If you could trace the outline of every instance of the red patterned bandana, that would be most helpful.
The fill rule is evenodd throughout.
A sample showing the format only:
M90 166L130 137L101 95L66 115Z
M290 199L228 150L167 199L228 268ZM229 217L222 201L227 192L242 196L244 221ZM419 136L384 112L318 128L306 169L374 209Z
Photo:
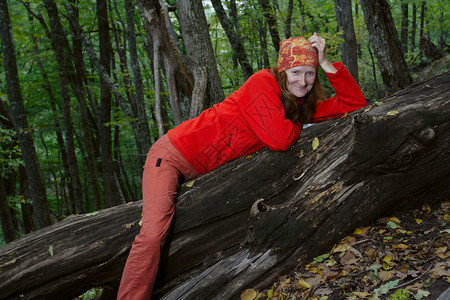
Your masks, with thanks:
M279 55L277 63L279 67L278 72L281 72L290 68L298 66L314 66L317 70L319 66L318 57L318 53L316 48L312 47L311 43L302 37L296 37L283 40L280 43L280 48Z

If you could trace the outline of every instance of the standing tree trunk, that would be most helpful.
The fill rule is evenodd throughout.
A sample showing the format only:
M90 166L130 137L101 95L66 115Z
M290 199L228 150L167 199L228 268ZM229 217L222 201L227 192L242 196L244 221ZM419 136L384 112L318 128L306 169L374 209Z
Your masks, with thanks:
M34 146L32 131L28 124L26 113L21 93L17 67L16 56L8 8L6 0L0 0L0 32L3 61L5 68L6 81L8 97L10 103L12 116L22 155L26 168L29 181L29 186L33 204L34 211L33 218L37 228L42 228L51 225L50 212L46 194L46 189L37 155Z
M275 12L274 12L269 0L261 0L259 1L261 6L268 25L270 34L272 39L273 46L277 53L279 52L280 42L281 40L279 35L278 30L277 22Z
M144 154L150 149L151 143L151 137L145 106L144 91L141 70L139 64L136 40L135 19L135 10L136 8L134 0L125 0L125 4L127 24L127 32L129 53L131 62L131 68L133 72L134 86L134 97L131 97L132 105L135 109L134 115L135 114L141 129L139 132L142 133L135 138L141 139L140 144L144 146Z
M8 196L6 189L4 177L7 170L5 170L4 164L0 164L0 220L4 237L6 243L13 241L16 237L16 230L14 222L13 214L9 205ZM12 117L8 108L5 102L0 99L0 131L3 129L10 130L14 130L14 126L12 121ZM13 147L18 144L17 138L12 141L7 143L0 135L0 142L4 151L0 151L0 160L4 158L1 152L6 151L6 152ZM14 177L13 175L8 177Z
M80 108L81 126L83 132L85 145L86 145L88 173L89 182L94 198L95 203L94 206L98 209L102 209L102 202L97 164L97 158L95 153L94 140L92 132L98 132L98 123L94 122L90 122L89 114L90 114L86 99L86 90L90 88L84 85L85 71L82 42L76 27L80 27L79 20L79 13L78 8L74 4L75 0L71 0L71 4L75 12L76 22L70 22L70 26L73 39L73 46L74 76L71 76L71 82L72 90L78 100ZM89 210L88 198L86 200L86 210Z
M11 212L11 208L9 206L8 200L5 189L3 177L2 173L4 170L0 166L0 218L1 226L5 242L8 243L16 239L16 232Z
M420 24L419 35L419 39L420 55L421 60L423 57L425 45L425 41L424 30L425 22L426 2L424 1L422 1L421 6Z
M84 212L82 190L77 159L75 151L74 130L71 118L70 93L69 88L70 81L68 71L72 70L69 65L72 59L68 42L65 36L65 33L59 18L57 6L53 0L45 0L45 5L49 19L49 22L51 30L52 47L55 53L58 66L59 77L62 101L61 109L62 108L66 148L68 159L70 175L70 183L73 187L74 197L74 202L71 204L73 212L80 213Z
M365 22L368 30L371 43L375 51L384 84L389 92L394 92L404 88L413 82L402 51L397 32L387 0L361 0L360 3L364 13Z
M288 4L288 8L286 21L285 28L285 38L287 39L291 37L291 28L293 9L293 0L289 0Z
M111 119L111 92L106 81L101 76L100 85L100 130L101 156L102 172L104 191L104 197L106 206L111 207L119 204L118 190L116 183L116 178L113 160L112 149L112 139L110 123ZM107 0L97 0L97 11L99 34L99 41L100 63L108 76L110 75L111 49L109 33L108 11Z
M302 30L305 34L307 31L306 21L305 14L305 8L303 2L302 4L302 0L299 0L299 7L302 23Z
M194 73L195 85L200 84L199 80L204 80L206 85L206 89L202 99L192 99L192 105L197 103L201 104L190 116L191 118L198 116L200 112L216 103L221 102L224 98L220 77L217 69L217 65L213 50L206 18L201 0L196 0L182 1L178 0L176 3L179 21L183 38L183 43L186 49L186 55L196 64L191 67L197 69L205 67L206 71L206 77L195 76L199 71Z
M408 51L408 39L409 19L409 11L408 2L405 0L402 1L401 8L402 13L401 26L400 39L403 53L407 53Z
M342 60L354 78L357 82L359 81L358 64L358 57L357 53L358 47L354 28L352 12L352 4L351 0L335 0L335 9L339 27L342 28L344 41L342 45Z
M246 81L253 73L253 70L248 60L246 53L245 54L244 42L240 34L235 32L233 26L228 17L224 9L220 0L211 0L211 4L212 3L217 16L227 36L235 54L237 57L243 71L244 77Z
M415 4L413 4L412 15L412 26L410 40L410 46L411 52L414 52L416 45L416 40L417 22L417 5Z

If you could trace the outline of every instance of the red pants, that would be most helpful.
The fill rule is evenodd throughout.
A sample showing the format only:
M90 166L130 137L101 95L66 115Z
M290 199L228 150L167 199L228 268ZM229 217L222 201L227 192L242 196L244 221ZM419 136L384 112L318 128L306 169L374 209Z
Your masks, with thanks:
M160 260L161 251L167 238L168 233L175 210L175 197L181 180L193 178L200 175L195 169L180 153L169 140L168 136L164 134L151 148L148 154L144 168L142 185L143 191L143 209L142 226L133 243L123 272L117 299L122 300L147 300L151 298Z

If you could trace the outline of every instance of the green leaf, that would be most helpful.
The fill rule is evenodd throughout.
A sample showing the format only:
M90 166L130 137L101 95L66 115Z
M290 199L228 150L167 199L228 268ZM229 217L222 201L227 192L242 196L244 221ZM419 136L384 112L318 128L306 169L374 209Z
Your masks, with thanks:
M390 281L376 289L374 291L376 296L387 294L390 290L395 288L400 280L398 279L396 280Z
M48 250L50 254L50 256L53 256L54 254L54 249L52 245L50 245Z
M395 222L391 221L390 220L387 224L388 227L392 229L396 229L398 228L398 224Z
M430 294L430 292L423 290L419 289L416 294L415 296L414 294L414 298L418 300L424 297L428 297Z
M403 289L398 289L395 293L390 296L390 299L395 300L408 300L410 296L411 292L409 290Z
M318 256L313 259L313 263L315 264L316 263L320 263L327 259L327 257L328 259L330 255L328 254L325 254Z

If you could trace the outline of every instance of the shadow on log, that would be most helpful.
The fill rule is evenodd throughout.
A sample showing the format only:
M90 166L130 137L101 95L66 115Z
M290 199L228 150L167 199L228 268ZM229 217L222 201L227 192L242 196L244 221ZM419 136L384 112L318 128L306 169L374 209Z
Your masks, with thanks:
M182 186L172 233L161 267L155 297L162 299L235 299L248 287L259 288L269 285L280 275L328 250L338 241L357 227L366 225L383 215L387 215L404 206L418 206L425 202L445 200L449 194L450 160L450 72L410 87L382 100L383 104L375 107L368 107L343 118L314 125L304 130L298 142L286 152L274 152L266 149L226 164L218 169ZM139 229L141 202L120 206L85 215L73 216L55 225L29 234L0 248L0 299L72 299L92 287L117 287L129 248ZM318 148L313 150L311 145L314 138L320 140Z

